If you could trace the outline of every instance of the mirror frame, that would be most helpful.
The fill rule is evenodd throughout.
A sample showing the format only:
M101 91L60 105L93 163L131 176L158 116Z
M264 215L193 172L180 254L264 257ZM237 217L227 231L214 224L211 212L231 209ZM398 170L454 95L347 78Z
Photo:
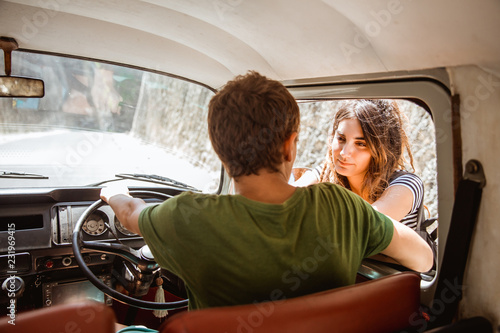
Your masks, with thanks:
M44 97L45 91L44 85L44 81L40 79L12 76L0 76L0 98L5 97L36 98L40 98Z

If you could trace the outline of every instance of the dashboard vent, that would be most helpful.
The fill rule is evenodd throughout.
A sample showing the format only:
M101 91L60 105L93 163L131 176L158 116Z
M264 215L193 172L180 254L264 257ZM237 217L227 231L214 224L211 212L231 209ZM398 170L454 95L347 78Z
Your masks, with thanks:
M4 216L0 217L0 231L4 231L13 230L17 231L20 230L39 229L43 228L43 214L38 214L36 215L14 216Z

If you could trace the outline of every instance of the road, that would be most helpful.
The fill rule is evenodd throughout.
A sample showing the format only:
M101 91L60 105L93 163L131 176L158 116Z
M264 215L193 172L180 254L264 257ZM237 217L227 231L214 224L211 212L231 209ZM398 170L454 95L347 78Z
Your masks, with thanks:
M114 178L116 173L141 173L162 175L202 189L207 188L211 178L218 178L218 174L210 173L186 158L182 158L180 154L174 153L174 149L169 149L147 144L136 138L124 133L109 133L63 130L49 132L3 135L0 141L0 170L41 174L49 177L49 179L10 179L0 178L0 188L11 187L26 187L79 186L91 184Z

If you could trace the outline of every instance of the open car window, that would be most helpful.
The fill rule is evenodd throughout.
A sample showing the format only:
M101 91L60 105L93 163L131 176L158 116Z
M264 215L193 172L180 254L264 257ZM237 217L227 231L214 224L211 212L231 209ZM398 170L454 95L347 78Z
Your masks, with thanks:
M400 99L395 100L401 112L413 159L413 166L409 163L410 159L407 152L405 152L406 170L414 173L420 177L424 186L424 218L437 218L427 228L427 232L437 238L438 233L438 206L436 144L436 138L433 120L430 114L425 109L411 101ZM328 138L332 130L333 120L343 100L305 100L299 102L301 113L301 119L300 138L298 144L297 158L295 162L295 167L300 170L304 168L321 170L327 153L328 145ZM371 258L364 261L358 273L367 278L377 278L396 273L400 270L407 270L402 266L390 264ZM421 274L424 288L430 285L436 276L434 267L432 271Z
M167 76L131 68L84 60L32 53L14 52L12 59L12 75L40 78L45 81L45 96L41 98L0 98L0 188L31 187L59 187L92 185L115 179L117 174L160 176L204 192L216 192L219 186L221 165L210 144L206 123L208 103L214 92L201 85ZM128 185L162 186L161 182L147 183L128 180L123 181Z
M425 193L424 202L426 209L426 217L430 216L437 217L438 215L436 156L436 137L432 117L424 108L410 101L400 99L396 100L404 119L405 127L413 157L414 171L410 164L406 163L406 169L417 174L423 180ZM298 101L301 112L301 124L297 158L295 162L295 167L315 168L323 163L327 150L328 136L331 130L333 120L342 100L326 100L322 101ZM408 163L410 159L405 154L405 158Z

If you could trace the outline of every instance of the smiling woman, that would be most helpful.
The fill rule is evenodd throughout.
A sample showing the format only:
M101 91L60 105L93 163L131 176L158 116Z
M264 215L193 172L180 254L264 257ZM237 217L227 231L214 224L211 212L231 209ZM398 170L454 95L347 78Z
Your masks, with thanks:
M95 62L30 53L17 52L13 73L18 75L39 77L51 83L44 98L38 99L15 98L2 100L3 106L0 112L0 169L6 172L17 173L19 177L0 180L1 187L65 186L93 184L112 179L119 173L164 175L204 191L216 191L220 175L220 163L210 148L205 122L208 101L213 92L202 86L176 79L133 69ZM43 175L45 179L28 179L26 173Z
M356 102L343 100L333 100L329 101L305 101L299 104L301 110L302 120L296 167L318 168L318 177L323 169L325 158L328 152L328 142L332 142L332 146L337 147L337 156L355 152L357 157L364 156L371 157L366 144L366 140L358 140L364 136L360 126L347 126L349 119L341 123L343 135L337 138L333 136L332 129L333 120L341 106L356 104ZM408 143L413 156L413 164L409 163L410 159L406 150L403 155L405 159L404 168L414 172L422 179L425 190L425 206L431 216L437 216L437 203L436 156L436 139L432 126L432 119L430 115L425 109L410 101L399 99L395 100L402 115L404 128L408 139ZM346 165L347 162L344 158L340 167L351 173L358 169L353 165ZM348 134L352 140L352 145L346 148L351 151L342 151ZM374 149L382 149L375 145ZM323 175L326 181L328 176ZM354 121L352 125L358 125ZM364 155L365 151L369 155Z

